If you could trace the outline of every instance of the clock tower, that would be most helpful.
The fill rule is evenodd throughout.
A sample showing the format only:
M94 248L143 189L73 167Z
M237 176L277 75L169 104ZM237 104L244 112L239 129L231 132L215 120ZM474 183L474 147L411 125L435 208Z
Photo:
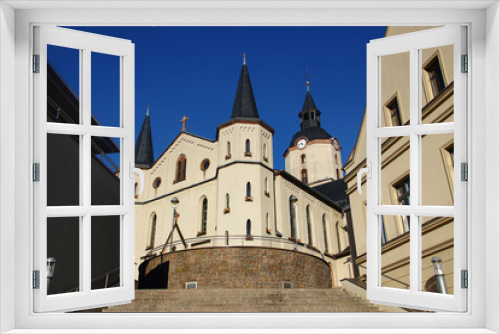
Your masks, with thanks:
M341 153L341 147L337 138L332 137L328 132L321 127L320 117L321 113L316 106L309 89L309 82L307 82L307 91L304 103L301 111L298 115L300 119L301 130L294 134L287 150L284 155L285 159L285 167L286 171L305 183L313 187L334 180L338 180L343 178Z

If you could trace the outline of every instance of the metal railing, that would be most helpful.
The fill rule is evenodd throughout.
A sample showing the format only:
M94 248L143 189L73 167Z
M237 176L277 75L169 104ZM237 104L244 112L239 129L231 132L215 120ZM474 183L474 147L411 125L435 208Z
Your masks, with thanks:
M184 239L186 245L186 249L195 249L198 247L204 247L208 246L213 247L229 247L252 246L258 246L284 249L300 251L302 253L316 256L325 260L325 257L322 251L310 245L294 239L288 239L271 236L258 236L236 235L223 235L221 236L201 236L192 238ZM180 246L184 250L184 244L181 239L177 241L165 243L157 246L149 250L147 254L140 258L145 259L159 255L171 253L173 248L176 249Z
M120 268L118 267L103 274L91 280L91 288L94 289L99 289L106 288L115 287L120 285ZM74 288L67 290L66 293L69 292L75 292L79 291L79 287L74 287Z
M410 285L406 283L392 277L388 275L382 274L381 272L381 276L382 276L390 280L400 284L404 286L409 289L410 287ZM352 264L362 268L366 270L368 269L364 266L353 261L352 262L352 258L345 262L348 262Z

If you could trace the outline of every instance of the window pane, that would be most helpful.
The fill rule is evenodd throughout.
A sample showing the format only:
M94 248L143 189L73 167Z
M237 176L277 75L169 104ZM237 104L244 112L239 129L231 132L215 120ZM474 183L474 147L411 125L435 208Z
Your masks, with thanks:
M399 137L381 138L381 179L380 188L382 205L409 205L409 199L410 189L409 185L410 165L410 140L408 136L403 137Z
M433 135L422 136L421 141L421 154L422 182L421 186L422 192L422 205L454 206L454 134L439 134Z
M381 110L381 126L386 127L408 125L410 121L410 112L409 108L410 104L410 79L409 77L410 73L409 69L410 55L409 51L403 53L381 56L381 90L380 94Z
M422 240L421 248L422 252L421 259L421 279L422 283L421 290L426 292L454 294L454 265L453 261L454 257L454 219L449 217L421 217L422 223Z
M47 122L55 122L81 124L79 108L80 70L80 50L50 45L47 45L47 117Z
M421 115L422 119L422 124L436 123L453 122L454 107L454 92L453 87L454 77L453 68L454 64L453 53L453 45L439 47L420 50L422 69L422 111Z
M92 205L120 205L120 138L96 137L92 137L91 184Z
M76 136L53 134L47 134L47 206L80 206L80 137Z
M92 124L97 125L119 127L121 123L120 122L120 57L94 52L92 52L91 59L92 66L91 75L92 84L91 91Z
M80 273L80 217L66 217L62 218L47 218L47 257L55 259L55 265L52 280L45 276L45 272L41 271L40 275L40 279L47 279L48 287L48 294L58 294L79 291Z
M91 272L92 282L91 286L93 290L114 287L120 285L120 236L121 216L93 216L91 222Z
M389 287L401 289L409 289L410 279L410 253L409 232L402 235L401 224L401 216L379 216L379 224L380 240L384 240L384 233L387 240L393 239L381 246L381 270L380 285L384 287ZM394 247L395 242L400 246Z

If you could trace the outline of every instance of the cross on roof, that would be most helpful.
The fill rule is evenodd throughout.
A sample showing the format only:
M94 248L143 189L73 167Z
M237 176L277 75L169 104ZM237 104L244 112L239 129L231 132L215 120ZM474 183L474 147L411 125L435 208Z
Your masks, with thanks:
M190 118L188 118L185 116L183 116L183 117L180 121L182 124L183 122L182 126L182 130L180 131L185 132L186 132L186 121Z

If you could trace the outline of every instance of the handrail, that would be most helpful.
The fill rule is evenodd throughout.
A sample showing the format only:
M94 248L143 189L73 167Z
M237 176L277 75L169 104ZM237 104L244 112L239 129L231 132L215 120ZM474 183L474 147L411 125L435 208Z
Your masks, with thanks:
M111 270L91 280L91 286L93 282L94 283L95 283L104 279L104 288L113 287L117 286L117 284L116 284L112 286L108 286L109 284L109 276L118 273L118 277L120 277L120 266L116 268ZM79 287L75 287L66 291L66 293L71 292L75 292L79 290ZM119 282L118 280L118 284L119 286Z
M381 273L381 277L382 276L388 279L396 282L403 285L404 286L408 288L410 288L410 285L404 282L398 280L392 277ZM352 261L350 258L347 262L349 262L353 264L366 270L368 269L362 265Z
M303 253L318 256L325 260L323 252L311 245L303 243L294 239L291 240L272 236L258 236L236 235L208 236L204 236L194 237L185 239L186 244L190 245L209 240L205 244L211 243L212 246L227 247L235 247L248 245L257 240L268 242L273 246L274 243L278 244L287 245L300 248ZM161 254L164 247L167 251L165 254L172 252L172 246L183 245L182 241L171 242L171 240L165 248L165 243L157 246L149 250L147 254L141 257L141 259L147 259ZM215 241L223 240L222 244Z

